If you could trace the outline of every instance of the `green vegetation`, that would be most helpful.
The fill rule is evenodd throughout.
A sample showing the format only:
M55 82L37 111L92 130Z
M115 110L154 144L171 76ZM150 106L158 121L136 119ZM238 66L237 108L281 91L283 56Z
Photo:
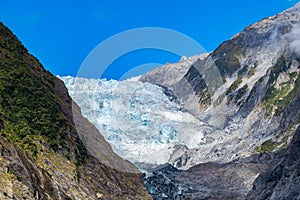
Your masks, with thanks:
M78 183L80 182L81 174L79 169L76 169L76 179Z
M238 101L245 95L248 90L248 86L246 83L245 85L236 91L235 95L232 95L228 96L228 100L227 104L231 103L229 102L233 102L238 105L239 105L242 103Z
M52 149L57 150L60 145L64 145L66 137L66 132L67 124L66 120L60 111L59 103L55 102L55 97L45 85L38 77L34 76L25 62L13 59L11 60L7 59L0 61L0 83L1 87L0 92L0 105L1 119L4 123L4 130L1 131L6 137L14 142L22 144L25 149L30 151L35 155L37 152L37 147L35 143L36 136L43 136L50 145Z
M239 87L242 82L242 77L238 77L231 85L226 92L226 96L227 95L233 92Z
M281 102L283 108L287 108L285 107L294 99L295 99L296 96L299 95L300 87L300 77L297 73L292 75L295 79L295 76L298 76L295 81L294 83L294 87L286 96L283 100L282 103Z
M11 169L10 168L9 174L10 174L15 177L17 181L21 182L22 181L22 177L17 174L16 172Z
M284 55L280 57L276 63L272 68L270 72L270 78L268 82L270 83L268 84L273 84L277 79L280 73L285 72L286 72L291 64L291 60L289 59L289 55Z
M282 145L280 150L286 150L288 146L288 142L286 140L283 145Z
M82 142L78 137L76 143L77 150L76 153L76 162L77 160L76 165L77 167L80 166L80 165L85 163L86 159L86 158L88 154L87 150Z
M274 142L271 139L266 141L260 146L255 148L255 152L260 153L269 153L275 150L278 145L278 144Z
M287 84L280 89L276 89L274 86L275 82L277 79L280 73L285 71L287 70L289 66L286 56L281 56L278 60L276 64L272 67L270 74L270 78L268 82L269 88L268 88L264 97L262 101L265 104L267 112L268 113L265 114L270 115L273 110L274 105L277 105L277 101L284 95L287 94L288 90L289 90L290 84Z
M289 74L290 78L290 82L282 83L279 88L275 88L275 83L280 73L285 72L286 72L289 67L291 64L291 62L287 55L281 57L271 70L270 75L271 73L268 83L269 86L263 99L262 102L266 110L266 117L271 116L272 113L277 113L283 111L290 103L299 93L300 82L300 78L297 72L294 72ZM293 88L291 87L294 86Z
M291 84L287 83L283 85L282 85L280 89L277 89L273 86L269 87L267 91L268 91L263 100L263 104L266 110L266 112L265 116L267 117L271 116L272 112L275 112L278 108L278 106L282 105L282 104L286 97L285 97L288 93L290 89L290 85Z
M36 156L40 149L42 144L57 152L59 151L69 157L76 159L77 165L83 164L87 155L87 151L77 135L75 133L75 129L72 122L62 112L62 101L56 86L56 78L42 67L38 60L31 56L25 48L11 32L0 22L0 134L8 140L18 145L31 154Z
M289 82L282 84L280 89L276 89L274 86L270 86L264 98L263 99L263 104L266 110L266 116L270 116L272 112L277 112L277 114L282 111L286 109L289 104L299 95L300 87L300 77L297 73L293 73L289 76L293 79ZM291 85L294 85L293 89L291 89ZM300 121L300 117L298 116L298 117ZM297 78L295 77L298 76Z
M289 74L291 79L296 79L298 77L298 73L297 72L293 72Z

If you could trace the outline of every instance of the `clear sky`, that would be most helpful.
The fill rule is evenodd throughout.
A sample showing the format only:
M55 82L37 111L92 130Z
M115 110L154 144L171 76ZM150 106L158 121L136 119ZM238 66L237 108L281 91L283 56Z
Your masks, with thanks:
M256 22L261 19L278 13L294 5L299 0L216 0L212 1L188 0L181 1L177 0L135 0L121 1L87 0L83 1L59 0L46 1L38 0L0 0L0 20L11 29L29 50L33 54L40 60L44 67L56 75L76 75L79 68L84 59L91 50L102 41L116 34L129 29L144 27L160 27L172 29L190 36L202 45L208 52L213 50L223 41L229 39L235 34L241 31L247 26ZM117 79L133 66L149 63L162 63L178 61L179 57L170 53L153 50L132 52L121 57L112 64L103 77Z

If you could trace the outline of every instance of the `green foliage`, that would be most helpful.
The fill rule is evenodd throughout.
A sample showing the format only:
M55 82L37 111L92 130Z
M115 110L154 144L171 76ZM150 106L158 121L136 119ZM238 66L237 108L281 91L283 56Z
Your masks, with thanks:
M59 88L56 88L58 82L52 74L44 69L37 59L30 55L26 49L12 32L0 22L0 134L9 141L19 146L34 156L36 156L40 150L42 144L53 150L68 156L69 160L76 159L76 166L84 163L87 156L87 151L80 140L70 119L67 119L62 110L66 109L63 100L59 94Z
M269 87L267 91L268 91L263 100L263 104L266 110L266 117L271 116L271 113L276 111L278 108L279 107L283 105L283 102L290 89L290 84L288 83L283 85L282 85L280 89L277 89L273 86Z
M298 77L298 73L297 72L293 72L289 74L291 78L292 79L296 79Z
M79 184L81 177L81 175L80 170L77 168L76 171L76 179Z
M281 148L281 150L286 150L288 146L288 142L286 141L285 141Z
M242 77L237 77L239 78L235 80L231 85L226 92L226 96L227 95L233 92L239 87L242 82Z
M16 36L0 22L0 134L10 142L15 144L34 156L36 156L41 149L41 145L67 156L69 160L75 161L77 166L83 164L88 155L85 147L80 140L73 124L64 112L71 112L65 100L61 98L60 89L56 86L60 86L58 81L50 72L46 71L36 58L29 54L25 47L18 40Z
M299 96L300 86L300 77L297 73L292 75L290 75L294 77L293 79L297 78L294 83L294 87L287 95L283 100L282 103L282 107L285 108L298 94ZM296 78L296 76L297 76L299 77Z
M54 83L54 78L51 74L46 72L42 67L33 57L29 55L24 47L10 31L0 24L0 112L0 121L4 123L1 127L1 132L3 136L21 146L27 151L35 155L38 153L37 139L41 137L49 144L52 149L58 150L59 145L63 145L66 140L66 134L68 127L68 123L62 113L56 96L50 83Z
M21 56L23 53L27 53L28 52L26 48L19 42L15 42L18 41L18 40L15 35L13 35L0 21L0 45L1 51L3 48L3 52L4 52L8 51L10 54L14 54L13 56L18 58L18 54L19 55ZM5 55L5 58L10 58L11 55Z
M277 79L280 73L282 72L286 72L291 64L291 60L289 58L288 60L288 55L284 55L280 57L276 63L272 68L270 74L269 84L273 84Z
M3 87L0 91L0 104L2 109L1 112L3 113L2 120L10 123L9 132L14 135L11 137L17 142L21 141L25 144L30 144L34 143L34 135L40 135L45 137L53 149L57 149L59 144L62 144L65 138L62 137L64 132L63 127L66 127L65 119L62 118L59 105L55 100L55 97L43 83L42 80L32 74L26 63L16 60L8 60L0 62L0 85Z
M269 153L275 150L278 145L278 144L274 142L271 139L266 141L260 146L255 148L255 152L262 153Z
M273 86L269 87L265 96L263 100L263 104L266 109L266 115L269 116L273 111L280 112L286 109L289 104L299 95L300 87L300 77L297 73L295 74L290 75L290 77L294 77L292 79L294 86L292 90L291 87L292 83L290 82L283 84L280 89L277 89ZM299 121L298 119L299 122L300 118L298 115ZM295 77L298 76L297 78Z
M76 142L77 143L76 146L77 146L76 159L77 160L76 165L79 166L82 164L84 164L86 160L86 158L88 154L87 150L81 140L78 138Z
M25 150L26 151L30 153L32 153L32 155L36 156L38 153L38 145L35 143L34 138L33 136L29 135L28 135L23 139L22 140L21 145L22 143Z
M14 170L10 169L9 172L12 176L14 176L20 183L22 181L22 177L17 174Z
M234 102L235 104L240 105L241 103L241 101L238 101L247 93L248 89L248 85L246 83L244 86L237 90L235 94L233 95L229 95L228 98L227 104L231 103L229 102Z
M289 67L291 63L290 59L286 56L282 56L272 68L270 74L270 78L268 82L269 87L268 88L262 102L266 110L266 117L271 116L272 112L280 112L280 111L285 109L286 107L298 94L299 93L300 79L297 72L296 72L289 74L290 76L290 81L282 84L281 83L280 88L275 88L275 86L274 85L280 73L285 72L286 72ZM293 84L295 88L291 89L291 87Z

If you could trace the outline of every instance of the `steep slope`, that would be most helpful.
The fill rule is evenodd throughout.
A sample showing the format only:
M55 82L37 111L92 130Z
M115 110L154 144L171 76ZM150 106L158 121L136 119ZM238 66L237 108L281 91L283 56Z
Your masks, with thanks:
M41 65L25 48L12 33L1 22L0 27L0 186L0 199L151 199L143 185L140 174L125 172L137 170L131 164L114 154L111 148L104 140L96 128L81 116L79 108L75 106L72 113L72 100L62 82L44 69ZM88 152L82 141L88 137L97 137L100 152ZM123 171L116 170L122 168Z
M140 78L140 81L145 82L150 82L158 85L162 85L166 87L170 87L180 81L188 71L192 65L198 61L199 60L203 60L209 55L207 54L200 54L202 55L193 56L188 58L184 57L177 63L168 63L151 71L144 75Z
M284 153L276 156L274 160L276 164L272 165L268 168L255 180L253 190L248 194L247 199L299 199L300 197L300 143L300 128L298 128L291 143L287 149Z

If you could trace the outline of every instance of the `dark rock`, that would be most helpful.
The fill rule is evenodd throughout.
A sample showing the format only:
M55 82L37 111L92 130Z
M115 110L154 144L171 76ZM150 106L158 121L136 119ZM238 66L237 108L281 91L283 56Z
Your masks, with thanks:
M298 128L291 143L285 152L274 157L273 163L277 163L270 166L262 173L259 176L255 181L252 190L248 193L247 199L295 199L300 199L300 137L300 128Z

